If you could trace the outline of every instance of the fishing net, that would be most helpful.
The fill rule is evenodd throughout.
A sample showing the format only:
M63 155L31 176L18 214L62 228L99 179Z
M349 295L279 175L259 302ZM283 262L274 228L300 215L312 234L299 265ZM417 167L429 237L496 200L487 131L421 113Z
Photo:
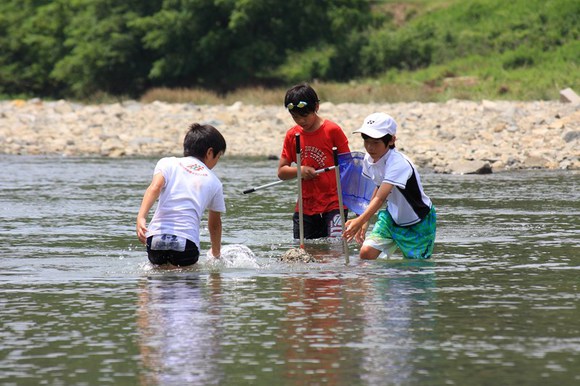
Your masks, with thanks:
M360 216L369 205L375 186L372 181L362 176L362 168L364 156L364 152L351 152L349 153L343 153L338 155L338 160L340 172L340 177L343 200L343 204L347 206L349 210Z
M294 248L285 252L280 258L281 261L286 262L301 262L308 263L317 261L313 256L301 248Z

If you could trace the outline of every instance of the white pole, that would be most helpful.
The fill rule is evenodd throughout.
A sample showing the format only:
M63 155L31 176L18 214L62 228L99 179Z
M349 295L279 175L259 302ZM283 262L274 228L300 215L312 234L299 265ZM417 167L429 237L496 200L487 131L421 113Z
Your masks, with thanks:
M244 194L248 194L256 191L274 186L275 186L284 182L289 181L287 180L279 180L277 181L276 181L259 186L247 189L242 192ZM327 168L317 169L314 173L318 174L329 171L335 169L335 166L325 167Z
M297 169L298 191L299 220L299 228L300 244L300 248L304 249L304 235L303 212L302 184L301 169L301 155L300 138L300 134L296 133L296 149Z

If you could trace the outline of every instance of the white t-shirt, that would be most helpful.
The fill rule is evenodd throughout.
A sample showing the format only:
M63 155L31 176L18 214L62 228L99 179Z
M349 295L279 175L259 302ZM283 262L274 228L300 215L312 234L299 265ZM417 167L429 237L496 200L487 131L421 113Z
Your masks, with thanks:
M167 157L159 160L153 174L162 173L165 180L165 184L161 192L156 210L148 227L147 237L160 234L169 234L183 237L192 241L200 248L199 227L203 214L206 209L218 212L225 212L226 210L222 184L216 175L201 161L193 157Z
M362 174L373 181L378 188L383 183L388 183L395 186L387 198L387 209L391 215L396 224L400 226L409 226L419 222L427 215L432 205L431 201L428 196L424 193L420 178L416 168L406 156L395 149L390 149L385 155L374 164L369 154L365 154Z

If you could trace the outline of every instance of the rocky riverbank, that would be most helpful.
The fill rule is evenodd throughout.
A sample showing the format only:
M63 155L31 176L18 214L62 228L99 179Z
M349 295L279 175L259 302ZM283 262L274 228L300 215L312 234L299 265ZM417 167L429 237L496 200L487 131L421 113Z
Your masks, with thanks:
M134 101L113 104L85 105L62 101L49 102L35 99L27 101L17 100L0 102L0 154L121 157L181 155L182 141L188 125L193 122L210 123L221 131L227 142L227 156L279 156L284 135L293 122L290 116L282 106L252 106L238 102L230 106L218 105L171 104L159 102L145 104ZM411 157L418 166L444 173L470 173L532 168L561 169L580 169L580 105L553 101L521 102L487 101L476 102L452 100L446 103L340 104L322 103L319 112L321 116L335 121L343 128L349 139L351 150L363 150L361 137L351 132L360 126L365 116L373 112L381 111L391 114L398 122L397 147Z

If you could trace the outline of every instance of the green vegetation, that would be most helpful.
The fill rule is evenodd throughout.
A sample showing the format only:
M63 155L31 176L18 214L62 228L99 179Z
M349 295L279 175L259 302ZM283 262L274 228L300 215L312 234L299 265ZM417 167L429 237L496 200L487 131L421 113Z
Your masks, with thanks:
M91 102L127 98L202 103L229 103L238 99L250 103L280 103L286 87L301 81L315 82L322 100L336 102L444 101L452 98L469 99L549 100L559 98L558 91L567 87L580 90L580 2L573 0L446 0L385 1L347 0L295 0L288 2L273 0L81 0L5 0L0 5L0 94L3 98L32 97L78 99Z

